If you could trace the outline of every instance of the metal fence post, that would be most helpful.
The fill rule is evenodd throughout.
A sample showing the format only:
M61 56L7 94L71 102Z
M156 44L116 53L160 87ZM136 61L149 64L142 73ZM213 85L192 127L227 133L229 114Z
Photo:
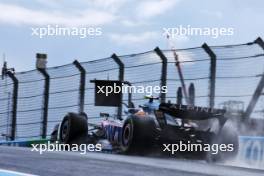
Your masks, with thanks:
M182 103L183 96L182 93L182 88L180 87L178 87L177 91L176 104L181 105Z
M37 70L44 76L45 80L44 91L43 108L43 116L42 129L42 133L41 135L43 139L45 139L47 134L47 129L48 117L48 113L49 97L50 80L50 77L48 73L45 69L38 68Z
M124 64L118 56L114 53L111 57L117 64L119 67L119 81L123 81L122 82L124 81ZM117 114L118 118L121 118L122 116L122 107L123 95L121 95L121 100L122 100L120 105L119 105Z
M264 86L264 73L263 73L258 85L252 97L246 110L244 114L244 119L249 118L254 109L255 106L258 100L262 93ZM260 37L258 38L253 42L257 44L264 50L264 42Z
M160 86L163 87L167 85L167 61L168 63L167 58L159 48L160 47L156 47L154 50L156 53L160 58L162 62L161 75L161 82ZM161 103L165 103L166 99L166 93L161 93L160 95L161 101Z
M205 42L202 46L202 47L209 56L210 58L210 71L209 80L210 78L209 83L209 106L210 108L214 108L215 100L215 91L216 75L216 56L215 54L211 49Z
M191 106L194 106L195 104L195 87L193 83L191 83L188 90L189 98L189 102Z
M264 50L264 40L263 42L262 38L259 37L253 42L257 44Z
M16 130L17 114L17 107L18 91L18 84L19 84L18 80L15 76L11 71L8 71L7 74L11 79L12 80L14 85L13 89L12 106L12 118L11 135L11 140L15 140L16 134Z
M80 113L84 112L85 96L85 91L86 75L86 70L82 66L76 59L73 63L80 72L80 80L79 95L79 113Z

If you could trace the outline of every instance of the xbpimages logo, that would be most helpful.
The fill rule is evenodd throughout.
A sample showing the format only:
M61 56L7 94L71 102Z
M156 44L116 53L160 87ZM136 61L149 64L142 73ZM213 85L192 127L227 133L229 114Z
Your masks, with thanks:
M80 38L86 38L94 36L101 36L102 34L102 28L100 27L62 27L58 25L46 25L48 26L40 27L32 27L31 30L32 31L31 36L35 36L41 38L55 36L61 36L65 37L76 36Z

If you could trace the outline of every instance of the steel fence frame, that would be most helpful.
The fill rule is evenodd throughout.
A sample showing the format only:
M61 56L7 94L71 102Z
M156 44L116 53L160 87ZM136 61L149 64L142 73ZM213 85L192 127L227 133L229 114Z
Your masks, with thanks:
M178 79L168 77L176 72L171 70L175 63L171 54L172 50L162 50L157 47L153 51L137 54L122 56L115 54L108 58L94 61L82 62L75 60L72 64L44 69L37 70L43 78L44 85L42 90L28 98L30 99L35 96L42 96L40 111L41 111L41 127L38 132L33 135L33 137L40 138L48 138L51 129L48 125L58 122L62 117L58 117L53 120L49 115L50 110L55 109L62 109L61 112L66 114L69 111L79 109L76 111L88 113L88 120L95 118L95 116L89 117L89 110L87 110L87 106L93 107L92 103L87 103L87 98L93 101L93 97L89 97L94 90L88 82L92 79L102 79L111 76L111 79L123 81L131 81L132 84L138 84L151 85L155 83L160 86L171 86L171 90L168 94L164 93L160 93L160 102L172 101L181 102L179 98L179 88L176 94L177 87L181 87ZM181 62L185 68L190 64L197 63L202 63L204 70L204 74L200 77L193 77L192 74L199 71L192 70L187 73L187 81L191 82L195 81L199 82L204 81L204 84L208 84L208 88L204 95L197 94L196 98L205 100L208 107L215 108L215 99L222 96L218 94L216 88L217 81L221 79L227 80L236 78L218 76L218 72L219 64L225 61L214 51L221 50L221 47L229 49L243 46L244 47L256 45L264 51L264 43L260 37L256 41L245 44L222 46L208 46L205 42L201 47L184 49L175 51L182 58ZM22 137L17 135L18 128L17 121L19 116L17 111L18 107L20 84L28 84L20 80L17 76L18 73L6 72L9 79L9 85L5 84L2 79L0 87L8 87L13 97L5 97L4 92L0 92L4 98L0 97L0 102L4 104L11 98L12 106L10 111L12 115L11 121L5 125L0 125L0 133L4 133L4 129L9 129L8 134L4 134L7 140L14 140ZM264 87L264 73L260 72L258 76L260 77L258 84L251 97L251 103L246 110L245 117L248 119L259 99L263 95L262 91ZM60 96L66 98L64 102L65 104L67 99L75 102L62 107L54 107L51 104L54 98L53 94L59 95L55 100L60 99ZM122 104L118 108L113 109L118 116L122 116ZM61 90L57 92L51 89L56 89L56 82L60 82L60 78L62 86ZM263 51L255 56L244 56L247 58L264 57ZM8 113L2 109L0 118L4 118ZM132 99L135 102L142 102L143 99L136 97ZM232 58L230 53L230 58L234 60L244 57L236 57ZM136 68L140 68L141 72L134 72ZM67 83L72 85L72 89L68 89ZM54 76L54 73L59 70L60 74ZM125 101L127 100L126 95L121 98ZM238 76L237 79L242 79L244 76ZM34 82L40 80L32 80L28 82ZM29 109L25 111L34 111L34 109ZM77 81L76 85L71 81ZM205 76L207 71L209 76ZM89 75L94 75L90 79ZM203 64L204 61L209 64ZM66 76L65 73L71 73ZM24 72L29 74L32 72ZM233 95L234 97L240 95ZM252 79L256 77L252 76ZM28 136L30 139L32 136Z

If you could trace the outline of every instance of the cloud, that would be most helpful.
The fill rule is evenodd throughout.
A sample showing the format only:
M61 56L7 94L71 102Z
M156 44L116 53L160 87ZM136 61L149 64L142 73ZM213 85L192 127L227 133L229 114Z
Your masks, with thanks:
M159 36L160 35L156 32L143 32L145 33L135 34L130 34L132 33L124 34L110 34L109 36L111 40L120 44L127 44L125 45L131 44L135 44L144 43L150 40L157 39Z
M221 11L215 11L207 10L203 9L202 11L201 9L201 13L207 16L214 17L220 19L222 19L224 15L223 14Z
M148 24L150 24L145 21L134 20L124 19L125 20L121 20L121 24L126 27L136 27L144 25Z
M126 33L122 34L118 33L112 33L107 36L110 38L110 39L118 44L125 45L130 45L141 44L149 42L159 41L167 41L167 43L166 48L167 46L170 50L172 46L176 48L181 48L182 44L186 43L190 41L189 37L185 36L179 36L172 38L174 39L166 40L166 38L158 31L147 31L149 32L135 33Z
M155 16L160 15L167 12L167 11L172 9L179 1L180 0L158 0L152 1L154 0L149 0L145 1L142 1L138 6L136 9L137 16L139 17L146 18L150 18Z
M82 26L86 25L93 26L106 24L114 21L116 17L112 13L108 13L108 12L90 9L84 10L80 12L58 11L59 10L47 11L43 11L30 9L16 5L0 4L0 23L12 24L17 25L39 25L56 24L66 26Z
M0 3L0 23L16 25L28 25L35 26L52 24L56 24L64 26L92 26L108 24L112 23L114 21L119 20L124 27L134 27L149 24L150 21L147 21L147 19L163 13L173 8L176 3L181 0L143 0L136 4L132 3L134 0L88 0L75 0L73 5L72 1L51 0L36 0L32 6L25 6L21 3L17 4ZM127 14L127 9L130 12ZM132 7L129 10L128 7Z
M130 0L94 0L86 1L86 0L84 1L88 3L86 4L93 5L95 7L102 8L109 11L114 12L116 12Z
M112 11L112 12L116 11L122 7L128 0L89 0L74 0L73 2L69 1L57 0L36 0L36 2L42 5L51 7L52 8L58 8L59 6L63 7L71 8L75 6L76 7L88 7L94 9L103 9L107 11ZM62 5L63 3L63 6Z
M55 0L35 0L35 2L40 4L46 6L53 8L57 8L61 5L59 5L59 1Z

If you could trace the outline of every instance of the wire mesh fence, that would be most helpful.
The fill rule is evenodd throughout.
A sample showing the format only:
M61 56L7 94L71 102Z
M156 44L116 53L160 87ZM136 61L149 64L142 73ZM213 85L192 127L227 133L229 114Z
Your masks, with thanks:
M162 101L177 103L177 89L182 86L176 64L180 64L183 74L185 84L187 89L192 82L195 86L195 105L209 107L219 107L225 102L235 101L243 104L243 111L246 111L248 106L251 101L254 94L259 91L257 87L263 87L262 82L264 69L264 50L262 40L259 39L254 42L237 45L213 46L206 48L206 46L186 49L172 50L161 50L157 49L143 53L106 58L98 60L79 63L78 60L71 64L49 68L45 70L34 70L26 72L14 73L10 73L0 80L0 140L7 140L48 137L55 125L60 122L67 112L74 112L83 111L87 113L89 123L100 123L99 113L104 112L117 115L122 107L100 107L94 106L95 94L94 84L89 81L94 80L117 80L128 81L134 86L156 86L167 85L167 92ZM262 88L253 112L250 117L253 118L263 118L264 109ZM132 94L132 101L137 106L144 103L144 93ZM123 94L123 102L128 102L128 94ZM180 63L175 61L174 51L176 52ZM15 87L16 83L18 87L17 96ZM18 81L18 83L14 82L14 76ZM158 94L153 96L162 96Z
M187 88L191 83L194 83L196 91L196 104L200 106L208 106L209 96L209 88L210 66L210 58L203 48L193 48L189 49L185 49L176 51L180 61L180 65L182 66L182 70ZM177 101L176 100L176 92L178 87L181 86L180 79L177 72L175 65L176 63L172 51L167 50L163 52L168 59L168 91L167 98L173 102Z
M86 71L86 77L85 86L86 84L85 93L85 97L84 110L87 114L89 119L89 123L99 123L100 120L99 115L100 112L107 112L110 114L116 114L117 108L113 107L102 107L94 106L95 95L94 84L89 81L94 80L100 80L105 79L114 80L118 80L119 72L119 68L115 61L111 58L104 58L106 59L101 59L99 60L81 63L81 64Z
M80 77L80 73L76 67L72 64L68 64L68 65L50 68L47 71L50 76L49 99L48 117L47 122L47 131L49 135L51 131L56 124L60 122L63 117L66 113L64 112L78 112L78 105Z
M13 95L13 85L12 80L8 77L4 79L6 80L1 80L0 89L1 90L0 93L0 133L2 134L0 138L0 139L5 140L6 140L10 137L6 135L9 135L11 132L11 127L12 121L11 123L12 115L12 111L13 103L12 99Z
M17 73L16 76L19 82L19 88L17 100L17 104L16 137L19 138L28 138L39 137L41 133L40 132L42 121L42 111L43 107L42 105L43 97L43 93L42 93L44 85L44 81L43 77L37 70L33 70L33 71Z

